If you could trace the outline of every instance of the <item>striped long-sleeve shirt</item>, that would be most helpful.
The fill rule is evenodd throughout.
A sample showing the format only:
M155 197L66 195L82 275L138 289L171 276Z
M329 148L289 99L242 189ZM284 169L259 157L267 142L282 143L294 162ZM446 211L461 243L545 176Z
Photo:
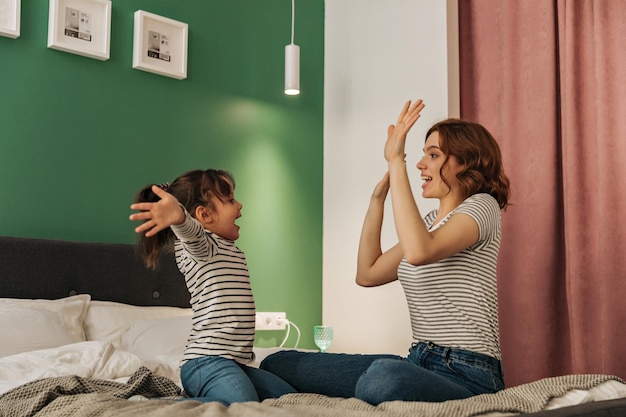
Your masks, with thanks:
M469 197L439 223L434 225L438 211L430 212L424 219L426 225L431 231L442 226L453 216L458 213L467 214L475 220L479 228L479 237L477 242L468 248L450 257L431 264L419 266L411 265L404 258L398 269L398 277L404 290L408 303L414 341L431 341L440 345L464 349L488 355L500 359L501 355L499 339L496 273L496 268L501 236L501 214L497 201L488 194L480 193Z
M255 307L245 255L233 242L204 229L200 223L185 212L186 216L185 223L171 227L177 237L175 244L175 255L178 268L184 275L187 287L190 293L193 313L192 328L183 357L183 363L191 359L208 355L222 356L244 364L253 360L253 346L255 331Z

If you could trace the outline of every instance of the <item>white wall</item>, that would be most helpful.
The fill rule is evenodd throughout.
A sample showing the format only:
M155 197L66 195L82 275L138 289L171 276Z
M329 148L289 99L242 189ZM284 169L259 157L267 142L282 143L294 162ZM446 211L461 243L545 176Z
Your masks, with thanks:
M405 354L412 339L405 298L398 282L377 288L361 288L354 283L358 241L363 220L372 190L387 169L383 154L387 126L395 121L405 100L422 98L427 106L408 137L407 164L422 214L436 207L436 201L421 199L419 175L415 165L421 156L425 131L435 122L450 116L458 116L458 59L456 12L456 0L326 0L325 7L324 186L323 291L323 323L335 327L335 339L329 351L340 352ZM396 243L396 235L390 215L383 229L383 250Z

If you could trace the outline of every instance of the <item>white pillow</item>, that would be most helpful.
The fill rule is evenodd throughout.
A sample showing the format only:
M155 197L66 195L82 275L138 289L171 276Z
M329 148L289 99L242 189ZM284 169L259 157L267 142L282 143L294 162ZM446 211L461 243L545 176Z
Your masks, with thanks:
M0 340L0 357L38 350L52 348L75 343L75 339L65 326L62 316L56 312L46 310L18 308L0 309L0 326L3 334Z
M191 315L183 316L149 320L139 320L134 322L123 334L120 339L119 348L126 351L131 352L143 358L153 360L162 360L174 357L181 360L191 329L192 323L192 319Z
M145 307L107 301L97 301L95 300L90 303L84 323L87 341L108 341L118 345L121 336L132 324L138 320L148 320L181 316L190 316L192 312L191 308L187 308L152 306Z
M43 343L44 337L50 337L51 331L41 332L40 327L45 329L47 319L51 327L58 328L60 319L62 327L72 343L85 341L85 333L83 327L83 323L86 316L88 306L90 299L90 295L82 294L54 300L38 299L28 299L0 298L0 311L9 312L3 315L7 319L13 319L16 315L15 310L19 309L51 311L58 314L58 317L53 315L37 314L32 315L33 320L37 315L38 325L29 329L26 324L20 333L23 343L29 342L25 338L29 336L33 336L32 341L33 345L38 344L37 340ZM3 346L9 348L12 342L13 334L7 334L3 329L2 342ZM61 340L65 340L64 335L63 338L51 340L53 344L57 343ZM4 323L0 328L5 329Z

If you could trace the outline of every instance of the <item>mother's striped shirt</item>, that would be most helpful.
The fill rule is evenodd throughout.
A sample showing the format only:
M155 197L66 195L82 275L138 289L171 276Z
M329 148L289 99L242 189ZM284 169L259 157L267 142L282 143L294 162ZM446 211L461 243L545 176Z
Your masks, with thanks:
M479 229L479 240L470 247L450 257L431 264L420 266L411 265L404 258L398 267L398 277L403 287L408 303L414 341L431 341L439 345L464 349L489 355L500 360L501 356L499 339L496 269L501 237L501 213L497 202L490 194L480 193L471 196L464 201L438 224L432 225L438 215L436 210L429 213L424 219L426 226L432 231L444 225L451 217L460 213L466 214L476 221Z

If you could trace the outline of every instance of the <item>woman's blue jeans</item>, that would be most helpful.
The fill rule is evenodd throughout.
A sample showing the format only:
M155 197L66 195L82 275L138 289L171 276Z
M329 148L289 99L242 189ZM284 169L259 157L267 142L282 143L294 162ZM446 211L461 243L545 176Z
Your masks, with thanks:
M393 355L360 355L282 351L269 356L261 363L261 368L269 371L281 377L300 392L309 392L338 397L355 397L375 405L392 400L436 402L464 398L483 393L493 393L504 388L503 375L500 361L490 356L465 350L443 347L430 342L413 344L409 350L409 355L405 358Z
M267 398L277 398L284 394L296 392L296 390L279 377L265 370L260 369L240 364L233 360L217 356L206 356L186 361L183 365L180 372L182 385L186 393L192 399L204 402L218 401L226 405L237 402L256 401L261 401Z

